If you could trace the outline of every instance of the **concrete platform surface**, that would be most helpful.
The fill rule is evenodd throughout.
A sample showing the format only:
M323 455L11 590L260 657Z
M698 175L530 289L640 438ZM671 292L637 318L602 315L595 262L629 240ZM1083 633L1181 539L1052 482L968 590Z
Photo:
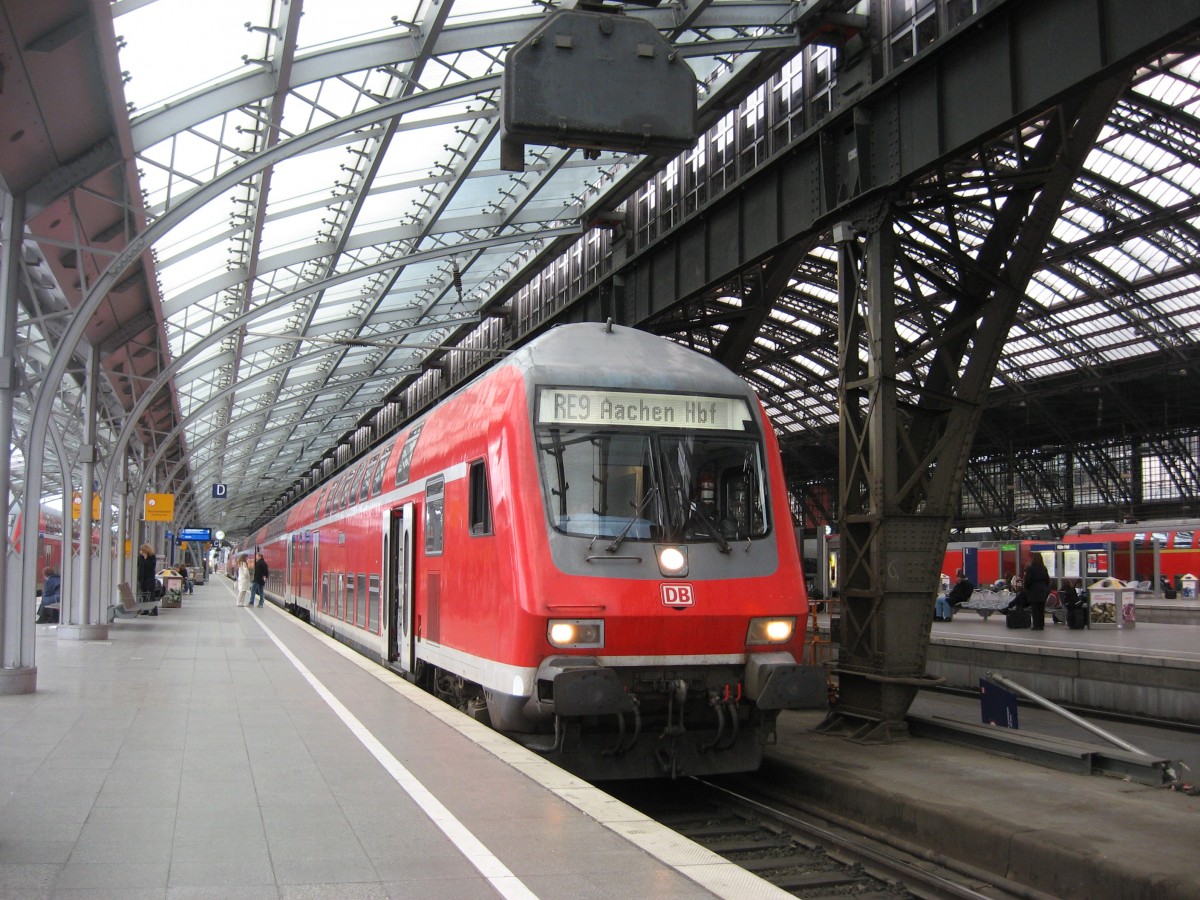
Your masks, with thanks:
M774 887L648 819L341 646L277 608L237 608L230 584L217 577L157 616L117 620L104 640L59 640L53 626L37 626L37 691L0 698L0 898L417 898L638 898L781 897Z
M778 744L768 748L764 773L786 794L816 802L847 819L1024 884L1045 896L1064 898L1140 898L1192 900L1200 896L1200 798L1158 787L1147 787L1111 777L1071 775L970 748L919 738L882 745L866 745L810 730L824 718L821 713L783 713Z

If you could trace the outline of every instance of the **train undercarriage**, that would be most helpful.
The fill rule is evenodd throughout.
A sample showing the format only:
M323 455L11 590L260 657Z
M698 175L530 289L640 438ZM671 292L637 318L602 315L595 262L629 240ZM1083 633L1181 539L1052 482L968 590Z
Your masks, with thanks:
M593 659L557 658L542 664L533 696L521 697L490 691L455 674L428 665L420 669L417 680L436 696L575 774L593 780L694 776L751 771L760 765L763 746L774 740L778 710L825 702L823 674L779 660L764 674L755 666L707 666L615 669L599 666Z

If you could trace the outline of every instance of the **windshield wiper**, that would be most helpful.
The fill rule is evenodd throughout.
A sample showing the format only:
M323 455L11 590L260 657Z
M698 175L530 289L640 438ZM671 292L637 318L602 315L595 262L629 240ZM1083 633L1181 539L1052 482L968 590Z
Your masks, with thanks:
M654 496L657 491L657 485L649 489L643 498L640 504L638 504L633 515L618 534L614 538L606 548L607 552L613 553L618 549L632 527L637 522L650 499Z
M722 553L729 553L731 550L731 546L728 541L724 538L716 524L704 510L700 504L693 502L691 505L692 510L698 517L705 526L710 535L716 540Z

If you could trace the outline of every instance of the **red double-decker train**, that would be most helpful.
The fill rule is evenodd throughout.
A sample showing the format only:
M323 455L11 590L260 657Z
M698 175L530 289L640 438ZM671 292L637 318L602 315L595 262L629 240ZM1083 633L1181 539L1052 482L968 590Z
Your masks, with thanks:
M746 771L757 767L779 710L826 704L824 669L800 665L808 604L775 435L756 396L744 382L708 356L633 329L597 324L557 326L506 358L243 542L241 553L261 549L272 571L267 591L309 622L584 777L597 779Z
M63 540L64 530L62 513L47 506L42 506L39 511L36 539L36 586L39 591L42 586L44 568L49 567L60 573L63 561ZM21 554L26 537L24 513L18 513L14 520L10 535L10 545L15 553ZM78 550L78 539L72 537L73 547ZM99 543L96 537L93 543Z

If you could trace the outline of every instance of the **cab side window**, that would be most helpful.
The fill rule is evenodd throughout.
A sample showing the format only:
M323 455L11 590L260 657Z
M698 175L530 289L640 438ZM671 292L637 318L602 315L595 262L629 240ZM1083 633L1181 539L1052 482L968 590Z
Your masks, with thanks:
M440 555L443 551L444 519L444 478L438 477L429 481L426 486L425 509L425 552L429 555Z
M479 460L470 464L469 479L469 531L471 535L489 535L493 533L490 503L490 494L485 461Z

